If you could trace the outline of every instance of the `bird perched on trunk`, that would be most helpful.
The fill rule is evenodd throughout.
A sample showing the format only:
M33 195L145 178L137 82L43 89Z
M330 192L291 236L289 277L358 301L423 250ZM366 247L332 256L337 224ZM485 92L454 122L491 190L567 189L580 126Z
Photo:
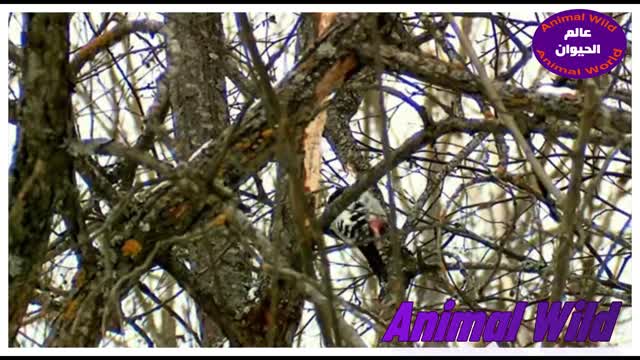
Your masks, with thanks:
M386 214L380 201L373 195L371 191L365 191L341 213L337 216L328 229L325 229L325 233L338 238L347 244L352 246L356 246L365 257L371 269L378 279L382 289L387 280L387 268L385 258L381 254L381 248L380 239L382 238L389 226ZM331 194L328 200L328 205L336 199L343 193L344 188L340 188Z

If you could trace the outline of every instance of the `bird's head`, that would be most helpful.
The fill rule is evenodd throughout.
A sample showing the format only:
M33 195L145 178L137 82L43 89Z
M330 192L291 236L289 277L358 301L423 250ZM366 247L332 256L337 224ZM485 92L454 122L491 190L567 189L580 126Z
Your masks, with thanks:
M388 226L388 222L386 214L379 200L373 196L373 194L369 191L365 191L356 202L363 204L363 209L367 217L368 224L371 235L375 237L381 237L386 231Z

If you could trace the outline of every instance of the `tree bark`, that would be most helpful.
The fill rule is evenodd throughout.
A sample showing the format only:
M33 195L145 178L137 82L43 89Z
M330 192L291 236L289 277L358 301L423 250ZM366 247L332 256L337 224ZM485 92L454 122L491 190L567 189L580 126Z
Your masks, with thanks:
M24 51L23 74L24 94L19 132L10 178L9 261L9 342L13 345L23 317L36 288L50 236L53 212L65 201L68 193L75 191L72 161L63 146L74 135L70 97L71 86L68 59L69 47L69 13L54 14L29 14L25 16L26 40Z

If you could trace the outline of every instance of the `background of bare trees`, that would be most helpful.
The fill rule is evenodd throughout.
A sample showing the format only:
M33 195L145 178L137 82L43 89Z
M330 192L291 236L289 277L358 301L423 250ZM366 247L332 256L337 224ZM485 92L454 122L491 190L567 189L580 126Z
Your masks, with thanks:
M580 346L605 346L628 342L631 312L631 40L624 61L608 75L585 81L560 79L543 69L531 55L530 42L537 25L551 13L464 13L336 14L287 13L217 14L62 13L9 15L9 97L12 162L10 176L9 225L9 339L10 346L189 346L376 346L399 302L409 299L421 310L441 310L445 299L455 297L458 309L512 310L516 301L574 300L623 301L624 305L611 343ZM378 285L360 254L322 234L322 228L364 190L377 187L395 226L388 236L392 278L387 298L377 301ZM307 127L319 121L322 136L319 189L309 188ZM576 346L576 344L532 344L533 313L529 311L516 343L497 346ZM325 208L325 198L336 186L350 186L339 201ZM631 16L627 13L610 13L622 26L631 37ZM403 266L415 272L406 288L401 276ZM412 346L484 346L489 344L417 344ZM411 256L400 257L400 243L410 249Z

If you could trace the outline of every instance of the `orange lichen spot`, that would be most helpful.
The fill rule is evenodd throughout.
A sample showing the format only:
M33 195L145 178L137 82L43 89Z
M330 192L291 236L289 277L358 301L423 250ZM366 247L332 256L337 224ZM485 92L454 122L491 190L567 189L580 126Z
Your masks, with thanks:
M222 226L227 224L228 220L228 216L225 212L218 214L210 223L211 226Z
M266 129L261 132L261 137L267 139L271 138L273 136L274 130L270 128L268 129Z
M140 242L134 239L130 239L125 241L121 249L123 256L130 257L134 257L138 255L142 249L142 246Z
M248 141L244 141L236 144L235 144L234 148L237 150L242 151L249 149L251 147L252 143Z
M74 319L76 315L77 310L79 306L79 301L77 298L71 300L66 307L63 314L63 318L67 321L70 321Z
M182 203L177 205L170 208L169 210L169 214L172 219L180 219L187 213L191 206L187 203Z
M506 173L506 167L502 165L499 165L495 172L496 176L500 178L504 176Z

